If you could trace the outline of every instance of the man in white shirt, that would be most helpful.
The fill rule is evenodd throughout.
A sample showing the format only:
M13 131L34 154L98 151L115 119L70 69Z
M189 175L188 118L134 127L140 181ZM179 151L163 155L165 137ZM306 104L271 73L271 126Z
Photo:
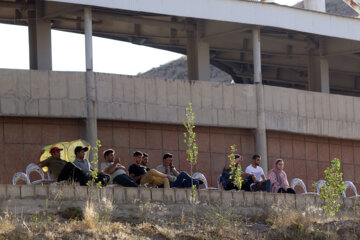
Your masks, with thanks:
M271 184L270 180L266 180L265 177L263 169L259 166L261 161L261 157L258 155L254 155L252 158L252 164L247 167L245 171L245 173L252 174L253 176L253 182L254 182L251 186L251 190L254 191L264 191L271 192Z
M120 163L120 158L115 158L115 151L112 149L108 149L103 152L105 162L101 162L101 168L105 173L110 175L111 180L114 184L118 184L127 187L138 187L138 185L131 177L126 174L126 168L122 165Z

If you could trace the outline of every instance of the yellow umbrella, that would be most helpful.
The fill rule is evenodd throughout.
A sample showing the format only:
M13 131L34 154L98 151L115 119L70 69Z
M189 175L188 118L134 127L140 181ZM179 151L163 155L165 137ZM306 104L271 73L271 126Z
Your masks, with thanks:
M91 146L89 146L91 145L84 140L80 139L67 143L70 145L68 145L66 153L67 153L67 161L71 162L75 161L75 156L76 158L74 151L77 146L88 147L89 149L85 154L85 158L88 159L89 159Z
M75 159L75 155L74 151L77 146L88 147L89 149L90 150L90 144L85 141L85 140L80 139L69 142L61 142L50 145L45 146L43 149L45 152L41 155L40 160L40 161L44 161L45 160L52 155L49 152L51 148L56 146L57 147L62 149L64 150L60 152L60 158L68 162L73 162ZM85 158L89 159L89 155L91 151L87 151L85 155ZM48 167L44 167L43 169L45 173L46 172L48 171Z

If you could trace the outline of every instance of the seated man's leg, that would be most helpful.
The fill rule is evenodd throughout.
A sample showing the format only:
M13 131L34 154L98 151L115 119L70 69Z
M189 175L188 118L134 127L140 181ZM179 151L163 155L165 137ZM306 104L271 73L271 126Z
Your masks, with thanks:
M170 187L185 188L189 188L193 185L192 184L196 186L197 189L199 189L199 181L195 179L192 179L189 174L183 171L177 177L176 181L174 182L170 182Z
M151 169L148 173L149 173L153 176L165 178L167 178L168 175L165 174L160 172L155 169Z
M98 173L97 176L96 182L101 182L102 187L103 186L106 186L110 180L110 176L106 174L100 173Z
M176 181L170 183L170 187L173 188L173 187L180 188L184 187L183 184L184 180L187 179L187 174L185 172L181 172L176 178ZM191 182L190 184L189 188L191 186Z
M234 190L232 189L238 190L238 186L237 188L233 183L234 182L229 182L225 187L224 185L224 190Z
M89 180L89 178L78 168L73 164L69 162L64 166L57 180L58 181L66 181L70 179L77 182L80 182L80 185L85 186Z
M59 175L57 180L58 182L62 181L66 180L65 181L69 180L73 173L74 165L70 163L66 163L62 170L61 171Z
M251 191L250 186L253 182L252 176L249 176L245 178L242 183L241 190L248 191L250 191L250 189Z
M153 181L152 177L152 174L149 172L147 172L140 180L140 185L152 185L152 179Z
M266 180L262 182L261 185L260 189L259 190L263 191L272 192L271 182L270 180Z
M167 175L157 171L153 169L148 172L141 178L140 183L142 185L151 185L149 186L164 184L164 188L170 188L169 180L168 179Z
M285 193L296 194L295 190L291 188L289 188L285 191L287 192Z
M116 176L113 181L114 183L127 187L138 187L138 185L132 178L125 174L121 174L121 175Z
M169 179L167 178L162 178L163 180L162 184L164 185L164 188L170 188L170 186Z

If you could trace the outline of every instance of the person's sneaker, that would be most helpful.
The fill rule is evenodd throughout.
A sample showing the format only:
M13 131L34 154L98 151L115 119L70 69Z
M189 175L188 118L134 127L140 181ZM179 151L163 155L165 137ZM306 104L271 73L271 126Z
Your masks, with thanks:
M177 178L175 176L169 175L168 174L168 178L170 182L175 182Z

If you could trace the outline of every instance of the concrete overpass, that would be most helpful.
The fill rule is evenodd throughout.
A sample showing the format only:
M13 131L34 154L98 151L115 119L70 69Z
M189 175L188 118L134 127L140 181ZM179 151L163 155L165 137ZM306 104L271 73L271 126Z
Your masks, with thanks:
M180 1L170 0L102 1L98 0L60 1L10 1L0 1L0 18L3 23L25 25L29 26L30 68L34 70L46 70L46 74L51 74L51 29L61 30L85 34L86 66L84 77L84 85L86 96L79 104L77 111L65 104L62 98L55 102L43 103L44 109L52 109L51 104L61 105L62 113L59 117L77 117L86 119L86 137L94 146L98 135L97 119L107 119L181 124L181 111L171 106L165 112L171 116L162 116L162 108L171 100L163 98L164 102L150 99L150 105L138 98L126 102L127 113L115 108L120 104L111 98L102 103L100 91L110 91L113 86L99 80L92 67L92 36L105 37L182 53L187 55L190 83L176 83L176 102L185 95L183 102L198 101L191 97L198 80L209 80L209 66L212 64L229 73L236 83L246 84L246 91L251 97L246 103L252 111L237 113L233 108L238 104L245 104L236 98L242 95L234 93L231 85L216 90L219 86L214 85L203 91L208 91L200 101L199 114L199 125L204 126L235 127L254 129L255 151L263 156L263 167L267 169L268 146L266 132L271 130L354 140L358 139L357 98L335 96L328 93L337 93L358 96L360 89L360 75L359 64L360 42L359 19L350 18L323 13L323 6L307 4L309 9L299 9L258 2L227 0L188 0ZM2 99L2 116L33 116L54 117L49 110L44 115L40 114L40 100L37 100L37 114L27 113L21 114L21 104L15 101L4 92L6 101ZM295 90L264 87L264 84L320 92L321 94L299 91L299 97ZM138 87L142 88L145 83L149 90L158 84L142 80ZM18 73L4 72L3 79L11 81ZM39 78L50 83L52 78L47 75ZM42 72L30 71L29 75L42 76ZM206 89L206 82L202 82L197 86L202 89ZM306 121L298 119L301 115L306 115ZM161 93L155 90L157 98L161 99ZM225 105L225 98L232 103ZM206 105L206 101L210 101L211 105ZM156 116L149 116L156 111ZM205 110L201 107L205 104Z

